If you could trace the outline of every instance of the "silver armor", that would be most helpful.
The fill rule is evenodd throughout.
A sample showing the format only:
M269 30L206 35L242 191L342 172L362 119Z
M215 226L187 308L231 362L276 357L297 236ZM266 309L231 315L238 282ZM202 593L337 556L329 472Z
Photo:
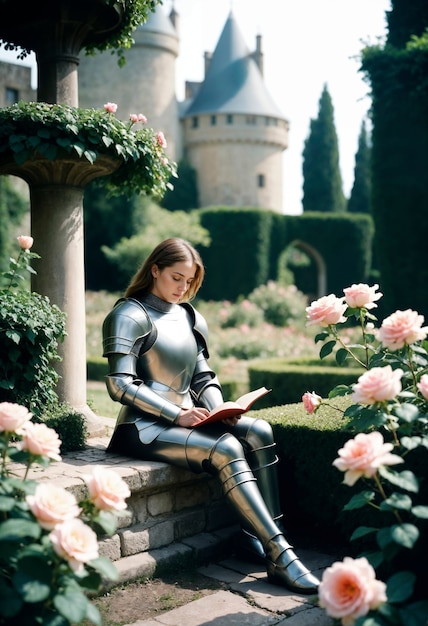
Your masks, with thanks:
M243 542L248 551L265 560L269 578L302 593L315 593L319 582L301 563L284 537L278 523L281 517L278 492L275 445L271 426L263 420L242 416L235 427L220 423L194 429L181 427L175 423L182 410L197 405L211 409L223 403L221 387L215 374L208 365L207 328L204 318L189 304L170 304L151 294L146 294L139 299L130 298L119 300L103 323L103 354L108 358L109 368L106 384L111 398L123 405L107 451L123 453L146 460L162 461L180 466L197 473L204 471L219 476L223 489L241 521Z

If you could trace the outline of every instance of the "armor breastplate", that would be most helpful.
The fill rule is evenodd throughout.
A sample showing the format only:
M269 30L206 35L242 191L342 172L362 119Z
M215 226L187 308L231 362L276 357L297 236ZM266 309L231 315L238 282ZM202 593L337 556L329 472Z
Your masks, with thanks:
M142 380L159 395L179 406L190 408L193 404L190 394L190 386L197 358L198 350L190 319L185 309L178 305L171 305L168 311L158 309L147 302L142 301L156 330L156 340L146 353L143 346L137 361L137 376Z

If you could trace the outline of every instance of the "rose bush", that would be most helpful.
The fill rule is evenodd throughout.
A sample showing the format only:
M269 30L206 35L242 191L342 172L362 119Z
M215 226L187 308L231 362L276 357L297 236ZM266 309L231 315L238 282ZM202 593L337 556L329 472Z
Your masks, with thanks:
M92 475L84 475L88 496L78 503L73 494L50 482L40 483L28 479L28 471L34 463L46 466L52 460L60 460L60 438L43 424L32 424L32 415L26 408L14 403L2 402L0 409L0 624L11 626L66 626L87 620L101 626L99 610L89 601L87 594L100 590L103 579L117 580L116 568L107 558L99 556L98 537L115 532L118 516L126 507L126 499L130 494L128 486L113 470L95 466ZM25 476L20 480L10 466L11 462L25 465Z
M370 506L376 513L378 524L356 528L350 539L364 541L364 554L355 560L349 557L335 563L325 571L320 584L318 602L330 616L340 621L343 626L427 626L428 617L426 553L428 549L427 459L428 437L428 356L426 339L428 332L423 316L410 309L391 314L376 328L377 319L372 312L381 296L378 285L371 286L360 284L344 289L344 296L339 298L332 294L322 297L306 308L307 325L319 325L323 330L315 336L315 343L322 342L320 357L324 358L335 351L336 362L341 365L348 359L353 359L366 370L352 386L340 385L331 391L327 399L320 398L315 392L306 392L301 399L308 413L315 414L322 404L331 403L336 396L349 395L352 404L343 412L356 436L342 447L332 464L344 474L344 484L351 487L360 482L364 484L363 490L353 495L344 510L352 511ZM338 333L347 324L357 323L361 331L361 343L347 344Z

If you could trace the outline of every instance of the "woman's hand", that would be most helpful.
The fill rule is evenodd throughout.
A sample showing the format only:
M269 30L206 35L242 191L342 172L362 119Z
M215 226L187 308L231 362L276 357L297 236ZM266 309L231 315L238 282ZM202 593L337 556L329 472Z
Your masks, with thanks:
M230 427L232 427L236 425L240 418L240 416L236 416L238 417L232 417L221 420L223 421L221 422Z
M176 423L180 426L189 428L194 426L204 420L209 415L209 411L205 408L199 407L192 407L191 409L183 410L179 416Z

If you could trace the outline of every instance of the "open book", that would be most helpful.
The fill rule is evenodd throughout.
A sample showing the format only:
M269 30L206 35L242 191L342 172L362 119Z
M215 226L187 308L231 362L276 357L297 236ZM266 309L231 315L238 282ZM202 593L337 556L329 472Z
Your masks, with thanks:
M262 387L252 391L239 397L236 401L228 401L217 407L211 411L208 417L191 428L198 427L207 424L223 420L231 417L235 417L247 412L256 400L270 392L272 390Z

